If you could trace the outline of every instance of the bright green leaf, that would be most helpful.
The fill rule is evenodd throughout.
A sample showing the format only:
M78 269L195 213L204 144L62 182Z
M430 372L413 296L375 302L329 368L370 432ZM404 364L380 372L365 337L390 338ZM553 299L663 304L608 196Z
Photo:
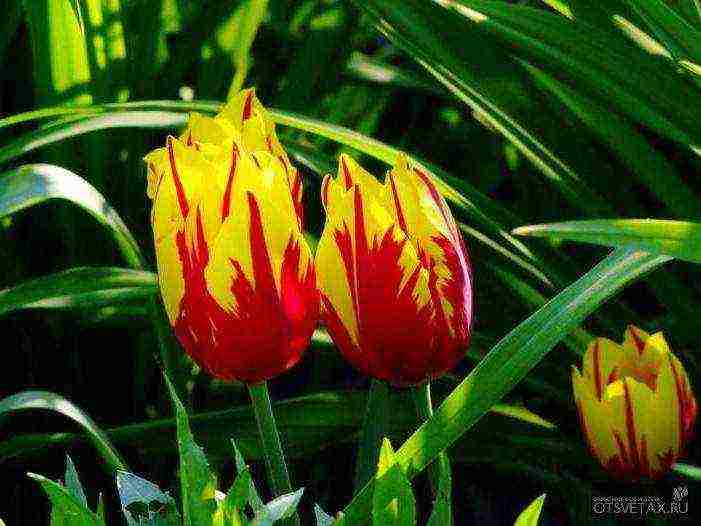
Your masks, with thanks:
M532 502L518 517L513 526L538 526L541 513L546 496L546 494L543 494Z
M416 522L415 498L413 494L412 486L399 463L388 439L384 439L381 448L377 471L375 480L372 509L372 526L413 526Z
M701 263L701 223L665 220L643 219L615 219L611 220L598 220L576 221L526 226L514 230L515 234L520 235L555 238L564 240L616 247L628 246L658 254L662 254L695 263Z
M188 416L184 407L178 398L173 386L167 376L165 378L175 412L177 426L178 448L180 460L180 479L184 526L204 526L210 523L216 509L215 495L216 487L216 478L210 467L203 451L195 442L189 424Z

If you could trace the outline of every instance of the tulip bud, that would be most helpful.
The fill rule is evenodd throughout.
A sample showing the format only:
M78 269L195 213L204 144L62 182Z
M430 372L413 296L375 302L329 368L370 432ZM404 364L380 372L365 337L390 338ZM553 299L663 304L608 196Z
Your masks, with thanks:
M245 90L235 98L214 118L191 114L187 128L180 138L168 137L166 147L155 150L145 158L149 169L148 194L153 202L151 218L155 244L159 284L168 316L178 339L190 356L212 375L222 379L255 383L278 375L297 363L309 342L318 317L319 304L311 253L301 233L301 181L277 139L273 124L251 90Z
M472 316L472 278L466 250L452 215L429 175L402 157L382 184L347 155L340 158L338 178L327 177L322 184L322 198L327 214L325 227L317 249L316 264L326 326L336 345L347 360L364 374L399 385L411 385L439 376L454 366L463 356L469 342Z
M685 445L691 437L697 410L696 402L686 373L681 363L671 352L661 332L651 335L631 325L626 331L624 343L620 345L606 338L597 338L589 346L585 355L582 374L573 366L573 388L581 425L591 452L605 468L618 478L631 480L659 477L669 470L682 454Z

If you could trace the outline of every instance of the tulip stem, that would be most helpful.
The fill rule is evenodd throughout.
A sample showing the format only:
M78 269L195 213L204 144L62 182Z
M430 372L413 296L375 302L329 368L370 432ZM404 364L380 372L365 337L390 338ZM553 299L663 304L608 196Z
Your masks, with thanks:
M439 454L437 459L428 466L428 472L431 485L435 498L445 498L448 507L447 514L452 517L452 512L450 511L451 495L452 490L451 485L451 468L449 459L447 453L444 451ZM421 424L433 416L433 410L430 387L430 381L426 382L416 387L414 391L414 397L417 415Z
M389 386L384 382L373 378L369 391L357 459L356 466L356 474L354 484L355 492L359 491L372 477L376 471L382 439L386 436L389 404Z
M266 468L273 493L276 497L292 491L291 484L277 427L268 391L267 383L265 381L250 385L248 387L263 447ZM284 524L299 526L300 522L298 514L296 512L292 519L288 519Z

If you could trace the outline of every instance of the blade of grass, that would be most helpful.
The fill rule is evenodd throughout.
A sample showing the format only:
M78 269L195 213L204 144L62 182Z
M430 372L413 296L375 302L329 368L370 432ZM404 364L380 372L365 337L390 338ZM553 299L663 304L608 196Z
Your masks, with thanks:
M138 300L148 301L155 296L157 288L155 274L143 271L117 268L75 268L23 282L0 291L0 316L23 309L72 309L91 310L106 306L114 306L120 303Z
M516 235L557 238L563 240L590 243L598 245L615 247L628 246L658 254L662 254L695 263L701 263L701 223L666 220L640 219L615 219L613 220L598 220L576 221L526 226L513 230Z
M138 105L130 104L92 106L95 112L75 122L49 126L46 130L25 135L0 150L0 162L8 162L33 150L83 134L101 130L126 127L142 128L176 128L185 124L186 116L177 112L190 110L214 113L220 108L220 103L172 103L168 101L144 101ZM510 247L520 254L503 249L499 250L502 254L506 251L514 261L547 285L552 286L550 279L537 267L544 264L521 242L509 233L510 228L497 218L508 217L510 222L518 220L513 214L466 183L427 163L422 163L423 168L432 176L441 191L450 202L498 237L508 242ZM393 163L402 151L349 129L294 114L270 109L271 116L278 124L295 128L324 137L348 146L389 164ZM10 117L12 124L63 114L64 109L56 108ZM500 247L499 243L491 242L491 248ZM153 110L143 110L144 105Z
M231 53L235 69L235 73L228 91L228 98L232 97L243 87L250 64L250 50L258 30L266 15L268 0L246 0L240 4L232 16L223 24L218 36L218 41L221 47Z
M522 65L533 77L540 86L557 97L564 104L605 143L611 148L650 191L654 194L667 206L670 211L680 217L701 217L701 202L683 182L673 167L660 152L652 147L628 121L592 99L561 83L540 69L521 61Z

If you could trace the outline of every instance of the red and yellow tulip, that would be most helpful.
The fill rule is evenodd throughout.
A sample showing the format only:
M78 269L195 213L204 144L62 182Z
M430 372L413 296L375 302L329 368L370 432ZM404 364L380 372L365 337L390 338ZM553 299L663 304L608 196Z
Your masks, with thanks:
M672 354L662 333L650 335L634 326L628 326L622 346L605 338L596 338L587 349L581 374L574 366L572 374L574 393L582 427L591 452L605 468L619 478L634 480L644 477L657 478L666 472L682 454L685 445L691 436L697 410L697 406L687 375L680 361Z
M454 366L464 354L470 338L472 314L472 276L465 246L450 211L429 175L406 158L401 158L382 184L348 156L341 155L337 178L326 177L322 186L322 198L327 214L326 223L317 251L316 264L326 326L344 357L364 374L399 385L415 384L438 376Z
M180 138L168 137L166 147L151 152L145 159L148 167L148 194L153 202L151 219L155 243L159 284L169 319L180 342L191 357L215 377L254 383L274 377L297 363L308 344L318 318L319 303L312 257L301 231L301 180L278 141L273 124L251 90L244 90L213 118L191 114L187 128Z

